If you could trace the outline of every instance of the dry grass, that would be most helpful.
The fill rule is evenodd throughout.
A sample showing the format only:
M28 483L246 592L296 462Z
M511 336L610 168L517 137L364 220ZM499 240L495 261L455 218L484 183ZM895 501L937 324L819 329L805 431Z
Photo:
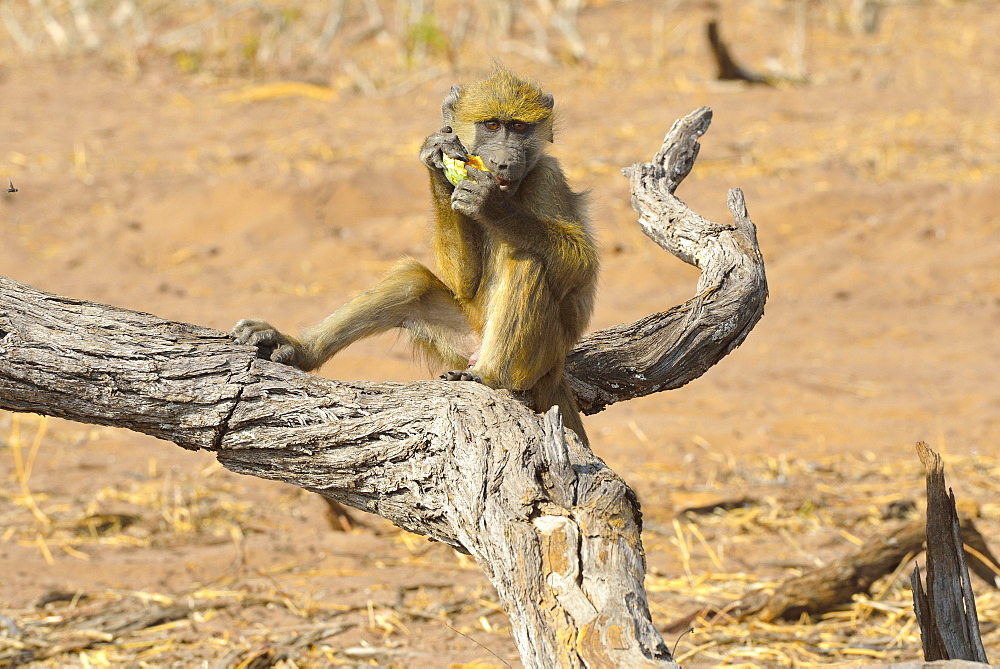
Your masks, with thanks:
M109 2L82 0L39 0L0 4L0 54L22 58L64 58L96 53L122 73L136 75L150 61L167 59L181 73L213 77L272 78L290 73L340 90L397 93L432 77L464 55L473 56L488 42L497 54L516 52L546 64L586 59L588 50L577 29L578 1L560 0L464 2L457 0L366 0L362 2L283 0L186 0L166 3L155 0L120 0Z
M286 507L266 509L214 466L193 472L157 466L82 491L33 485L46 449L54 448L46 419L0 413L0 549L13 546L48 564L87 563L98 553L172 549L180 553L212 544L231 546L232 565L217 576L182 588L129 591L96 587L56 593L0 611L0 667L34 660L37 666L348 666L413 666L405 652L430 628L479 647L480 667L511 664L507 623L485 578L473 589L426 584L343 605L324 595L331 571L309 557L262 569L244 557L247 534L274 530L269 512L290 513L308 503L304 494L285 500ZM480 65L484 39L500 45L499 51L549 63L586 61L592 44L574 44L575 14L555 15L552 2L479 3L467 0L348 2L198 2L43 0L0 4L0 64L18 67L45 59L73 59L92 52L104 65L130 78L166 66L192 80L223 84L217 100L233 108L291 96L327 104L343 95L398 95L460 63ZM719 607L835 558L891 526L884 512L892 502L923 500L923 471L916 457L891 461L874 454L817 459L760 455L739 460L693 445L690 460L652 459L621 473L638 491L644 508L650 606L661 629L706 605ZM789 176L818 164L847 169L861 179L967 181L997 178L1000 147L993 110L973 115L958 105L833 118L814 133L795 134L772 121L741 127L740 141L727 149L708 144L695 173L743 180ZM770 623L751 620L694 621L694 632L679 639L676 658L686 665L813 666L841 662L906 660L920 656L906 564L853 601L817 619ZM7 154L1 158L11 165L56 166L75 174L101 172L224 174L246 168L244 146L203 147L184 161L155 156L131 165L88 150L83 140L62 157ZM260 162L273 161L277 172L319 173L332 161L352 162L372 153L412 156L415 146L337 142L338 129L309 127L263 139ZM694 61L699 29L672 14L662 28L673 41L668 52L660 43L636 45L638 66L625 59L589 64L604 83L646 64L647 53L657 49L671 89L684 93L707 84L674 63ZM948 479L961 500L980 502L977 523L988 538L1000 533L1000 457L946 459ZM396 554L360 567L371 581L401 564L430 572L478 573L474 562L397 529L377 528ZM844 27L858 22L849 9L866 3L815 2L808 36L812 57L840 62ZM974 580L987 655L1000 655L1000 593ZM619 161L582 155L569 166L574 182L619 169ZM866 76L870 50L851 60L859 73L813 67L813 79ZM939 58L959 54L977 42L964 33L935 44ZM681 510L729 500L746 500L729 511L682 515ZM784 10L796 2L742 2L745 11ZM352 633L359 629L380 640L363 646ZM637 130L626 123L611 131L624 136ZM668 3L668 12L683 12L686 3ZM512 9L508 18L495 14L504 4ZM315 293L313 284L287 288ZM169 104L192 105L179 94Z
M708 500L738 499L742 508L669 518L647 510L653 518L645 539L647 550L673 553L682 568L667 574L654 573L646 579L656 620L667 626L683 615L707 606L722 607L758 590L772 590L782 581L847 554L870 537L887 535L907 520L891 518L893 508L906 509L910 500L922 508L924 478L915 454L912 461L885 461L875 456L830 458L822 460L758 458L738 463L708 454L704 459L720 461L693 476L709 482L704 486L691 486L692 471L670 483L659 472L655 486L670 489L673 507L704 506ZM914 563L905 560L897 570L874 584L871 591L822 616L791 621L734 620L724 615L712 622L696 618L693 633L680 641L677 660L715 665L812 666L857 661L891 662L919 658L920 638L913 611L909 580ZM962 500L995 500L1000 489L1000 458L982 457L949 461L946 475ZM995 656L1000 647L1000 592L976 579L977 602L987 655ZM986 536L994 536L1000 517L1000 507L991 501L977 509Z
M176 592L105 590L50 592L30 607L4 610L0 628L0 666L15 666L31 659L40 666L63 666L69 661L85 666L178 666L204 662L233 666L410 665L399 645L420 635L428 623L483 645L482 666L504 666L488 649L508 643L506 621L488 584L475 591L429 586L399 589L394 598L347 604L334 603L320 594L330 573L315 560L297 560L265 569L246 564L241 547L243 534L267 522L230 482L210 468L189 474L154 468L133 480L117 481L82 498L32 493L31 466L46 446L46 419L9 414L0 457L12 464L0 495L0 519L5 528L0 541L33 548L43 561L60 554L84 561L94 551L196 547L208 540L233 542L234 564L222 575ZM922 498L923 473L918 461L887 462L871 456L817 460L758 457L740 461L708 454L686 471L661 467L628 474L643 500L646 525L644 537L652 568L646 583L655 620L670 640L680 635L670 624L705 605L719 607L846 553L866 539L896 526L883 514L890 504ZM677 659L685 664L807 666L853 661L896 661L918 657L919 641L907 582L913 563L905 563L866 593L821 617L769 623L758 620L696 619L678 644ZM968 499L1000 499L1000 458L980 457L948 462L948 480ZM394 529L385 537L405 548L401 563L429 570L477 570L471 559L455 554L428 553L425 540ZM1000 593L976 581L977 603L988 654L1000 652ZM978 523L988 537L1000 527L1000 505L988 500L980 509ZM344 642L346 632L359 628L378 634L384 642L379 646ZM683 509L736 499L731 509L684 514ZM375 573L393 561L370 565Z

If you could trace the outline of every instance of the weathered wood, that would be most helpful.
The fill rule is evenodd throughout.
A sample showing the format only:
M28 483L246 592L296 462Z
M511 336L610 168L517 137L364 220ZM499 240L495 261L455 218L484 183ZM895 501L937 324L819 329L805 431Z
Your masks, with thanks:
M712 20L706 24L706 34L711 52L716 64L717 70L716 79L723 81L742 81L754 84L766 84L770 83L767 76L749 70L736 63L730 52L727 44L722 40L719 29L718 21Z
M400 384L329 381L257 357L254 348L236 345L223 333L131 311L55 296L0 276L0 407L132 429L193 449L211 449L223 465L235 472L289 482L342 503L381 515L397 525L473 554L497 589L526 667L676 666L651 620L643 587L644 569L638 503L627 485L571 433L565 433L556 409L540 417L506 393L475 384L432 381ZM631 167L633 195L645 231L666 249L703 269L697 296L681 307L587 337L574 352L570 365L584 409L592 413L613 402L681 385L696 377L738 345L761 316L766 293L762 259L739 190L729 194L736 225L724 226L703 220L672 195L691 168L712 113L704 107L675 124L652 163Z
M756 592L726 605L701 608L673 621L664 628L667 633L677 633L687 628L699 617L714 619L721 616L738 619L754 617L766 622L781 618L794 620L803 614L818 615L848 603L855 594L867 592L875 581L894 572L922 551L927 550L928 592L924 592L917 567L911 577L916 615L921 628L925 660L970 660L987 663L979 632L976 611L966 561L972 564L973 570L991 586L1000 588L1000 565L970 515L956 509L953 494L945 493L943 469L940 457L921 442L916 447L927 470L928 517L903 524L888 533L871 538L851 554L787 580L772 589Z
M926 530L927 547L926 560L926 591L920 582L919 569L915 569L911 579L916 616L920 626L924 658L930 661L952 659L988 663L980 634L977 610L965 558L958 514L953 493L946 489L943 464L939 455L928 447L926 443L920 442L917 446L917 453L926 470L927 507Z
M614 403L682 386L700 376L742 342L762 316L768 293L764 265L758 246L755 227L748 215L741 189L730 189L727 202L735 223L723 225L706 220L673 194L691 170L699 152L698 138L707 130L713 113L704 106L675 123L651 163L635 164L624 171L631 181L632 205L640 215L639 222L646 235L668 252L701 270L695 296L681 305L631 323L619 325L586 336L568 357L567 371L580 408L586 414L596 413Z
M926 548L925 520L919 519L904 524L885 534L873 537L848 555L784 581L772 590L753 593L723 608L700 611L697 615L715 615L722 613L729 617L741 618L754 617L764 621L779 619L795 620L803 614L818 615L850 603L854 595L868 592L877 580L892 573ZM969 515L961 515L959 529L963 544L985 546L985 541ZM999 567L974 558L980 566L982 573L989 574ZM685 626L694 616L688 616L671 625L671 629ZM994 559L986 546L985 559Z

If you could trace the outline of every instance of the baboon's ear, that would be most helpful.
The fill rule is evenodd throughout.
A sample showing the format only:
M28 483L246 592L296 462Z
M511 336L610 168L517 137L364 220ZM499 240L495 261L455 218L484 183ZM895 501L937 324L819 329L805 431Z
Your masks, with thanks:
M554 97L550 94L546 94L541 97L539 103L545 108L552 110L554 107ZM552 128L551 115L548 122L548 134L547 138L550 143L554 142L554 135Z
M454 126L454 107L458 101L460 96L461 90L458 85L452 85L449 93L444 100L442 106L442 115L445 126Z

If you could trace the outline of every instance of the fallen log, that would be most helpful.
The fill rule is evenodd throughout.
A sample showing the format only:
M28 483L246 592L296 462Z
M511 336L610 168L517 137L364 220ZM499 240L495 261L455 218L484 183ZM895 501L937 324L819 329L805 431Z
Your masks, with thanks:
M928 519L920 518L898 526L891 531L871 538L850 554L782 582L774 588L755 592L741 599L722 606L704 608L675 620L667 626L666 631L675 632L683 630L699 617L712 621L724 617L735 619L755 618L767 622L778 619L795 620L804 614L818 615L850 603L855 594L868 593L876 581L895 572L922 552L928 550L928 562L940 563L939 552L950 546L963 555L960 559L963 566L967 560L974 572L994 587L1000 587L1000 564L967 511L956 510L954 521L955 539L941 529L942 519L941 505L947 504L948 496L941 501L943 490L943 474L933 480L931 476L932 462L926 454L929 450L922 442L917 448L928 470ZM967 659L986 662L982 659L968 655L939 657L936 650L928 659ZM944 568L950 580L959 572L957 566L948 562ZM948 629L957 624L952 618L956 613L944 614L952 621ZM931 604L925 601L918 601L926 611ZM957 592L948 592L947 597L959 596ZM968 643L962 641L960 647L969 648ZM971 597L970 589L961 595ZM962 610L975 609L963 606Z

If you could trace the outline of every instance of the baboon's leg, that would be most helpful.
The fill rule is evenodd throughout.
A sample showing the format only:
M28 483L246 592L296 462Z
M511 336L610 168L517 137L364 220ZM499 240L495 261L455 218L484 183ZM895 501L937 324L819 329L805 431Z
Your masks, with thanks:
M544 412L553 406L558 405L563 419L564 427L574 431L585 444L589 444L589 440L584 428L581 415L575 402L574 396L563 374L563 365L561 364L541 377L538 382L530 391L531 399L535 411Z
M450 366L466 366L474 343L466 316L449 288L425 266L413 260L406 260L399 263L371 289L358 295L317 325L305 332L300 340L315 368L350 344L360 339L394 328L403 328L408 331L416 346L430 357Z

